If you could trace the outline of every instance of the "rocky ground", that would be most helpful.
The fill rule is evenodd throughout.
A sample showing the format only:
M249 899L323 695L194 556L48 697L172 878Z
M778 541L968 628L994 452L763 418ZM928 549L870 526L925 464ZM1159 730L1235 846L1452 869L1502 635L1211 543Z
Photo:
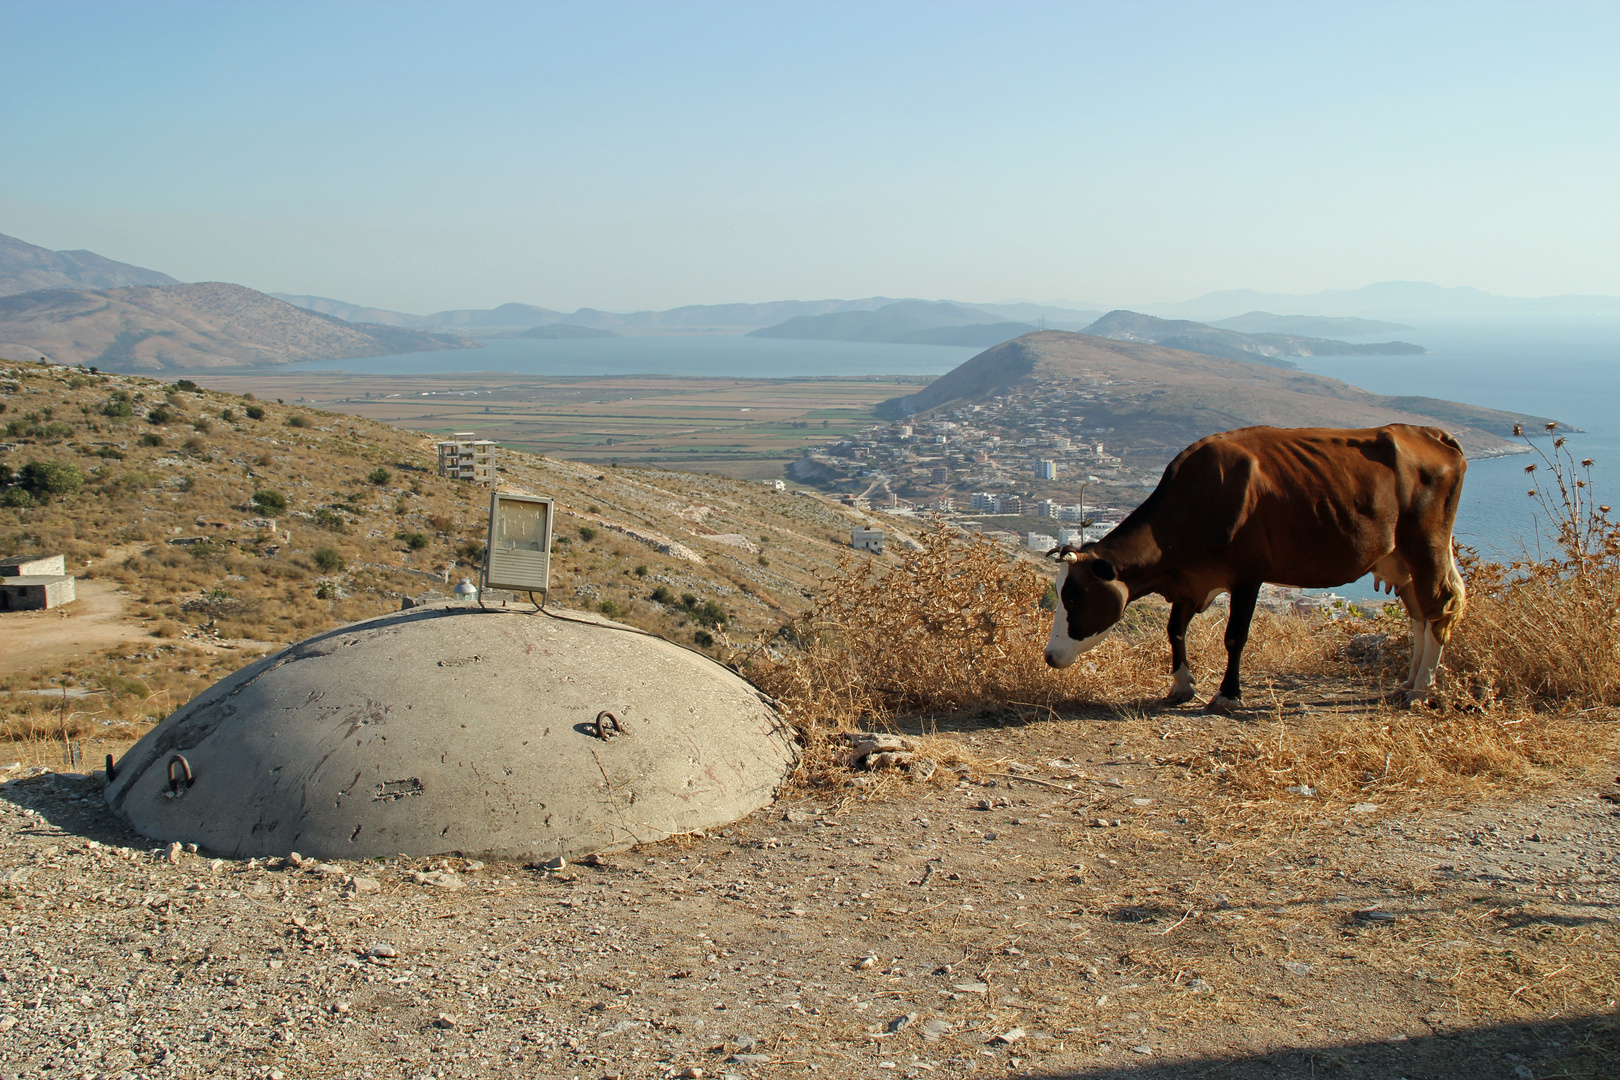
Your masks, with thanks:
M1600 799L1615 772L1547 775L1503 802L1402 816L1370 804L1324 806L1320 819L1289 833L1217 828L1167 761L1179 747L1235 722L1175 714L1188 722L1089 716L1002 727L993 716L943 732L988 765L924 785L896 779L780 803L720 833L554 870L457 858L300 865L215 860L128 834L103 808L96 776L16 772L0 791L0 1077L717 1077L1392 1077L1616 1076L1620 806Z

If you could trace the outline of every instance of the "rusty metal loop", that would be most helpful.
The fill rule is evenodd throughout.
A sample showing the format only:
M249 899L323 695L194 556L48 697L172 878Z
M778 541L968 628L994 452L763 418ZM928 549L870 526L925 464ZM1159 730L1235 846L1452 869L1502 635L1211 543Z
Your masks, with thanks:
M604 710L597 714L594 724L594 732L597 737L605 741L617 735L628 734L625 728L612 712Z
M171 756L168 762L167 769L169 792L173 797L183 793L182 786L182 777L175 772L177 763L183 771L183 783L184 789L189 789L194 782L194 773L188 761L183 755L176 753Z

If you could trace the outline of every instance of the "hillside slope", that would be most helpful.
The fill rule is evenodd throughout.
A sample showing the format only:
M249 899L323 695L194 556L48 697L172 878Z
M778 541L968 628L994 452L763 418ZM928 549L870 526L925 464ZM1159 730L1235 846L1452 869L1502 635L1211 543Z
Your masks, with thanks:
M488 490L437 476L433 440L383 423L122 375L97 375L52 365L0 362L0 465L0 555L61 552L88 587L116 586L124 624L149 646L120 646L117 660L59 660L21 678L37 685L69 668L83 677L95 669L167 680L191 664L159 657L154 649L218 650L225 643L294 641L333 625L399 608L402 597L448 589L463 576L477 578L487 526ZM602 468L502 449L502 486L555 497L557 509L552 604L601 611L691 646L772 631L805 607L818 578L851 554L848 529L870 519L817 497L795 497L755 483L674 471ZM54 494L17 480L28 464L58 465L78 478ZM178 701L208 682L196 673L171 685ZM211 663L246 663L247 649L219 654Z
M0 297L46 289L67 288L105 289L132 286L157 286L179 284L177 280L164 273L116 261L86 250L53 251L0 233Z
M1014 394L1074 403L1092 425L1115 429L1111 442L1133 444L1151 442L1177 448L1212 432L1250 425L1363 427L1395 422L1439 425L1453 431L1471 455L1518 452L1508 439L1516 422L1539 429L1546 419L1433 399L1382 397L1333 379L1297 371L1162 347L1058 331L1032 333L981 353L913 395L885 402L884 414L899 416Z
M212 282L103 290L54 289L0 298L0 342L25 346L63 364L83 364L123 371L197 370L285 364L291 362L470 347L476 344L459 336L388 327L354 325L334 317L303 310L259 292L234 284Z

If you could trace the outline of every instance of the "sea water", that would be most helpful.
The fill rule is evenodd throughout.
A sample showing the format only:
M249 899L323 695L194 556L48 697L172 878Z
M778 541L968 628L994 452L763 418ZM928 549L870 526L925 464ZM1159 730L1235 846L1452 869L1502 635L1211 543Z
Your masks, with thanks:
M1430 353L1420 356L1316 357L1295 361L1303 368L1379 394L1432 396L1513 412L1543 416L1582 429L1567 436L1567 448L1577 462L1590 457L1592 490L1599 502L1620 506L1620 315L1597 316L1473 317L1466 319L1407 319L1417 328L1395 336L1424 345ZM1535 484L1524 466L1535 463L1544 482L1547 478L1541 456L1533 454L1470 461L1456 527L1457 540L1495 558L1552 553L1552 530L1527 493ZM1530 445L1551 456L1553 438L1528 430Z
M1405 317L1415 329L1392 335L1427 347L1427 356L1310 357L1296 361L1300 367L1380 394L1431 396L1554 419L1582 429L1567 438L1575 459L1593 458L1592 489L1599 501L1620 505L1620 315ZM980 352L973 348L760 338L737 335L650 335L595 339L487 339L482 348L298 364L297 369L396 374L497 371L546 376L654 375L741 378L905 376L938 376ZM1496 559L1550 553L1551 529L1526 493L1533 485L1523 467L1542 460L1534 454L1471 461L1455 530L1458 540ZM1348 596L1370 596L1370 578L1338 591ZM1550 455L1552 438L1537 436L1529 444Z
M340 371L356 374L414 375L448 373L502 372L545 377L630 376L634 375L743 378L903 376L939 376L981 352L979 348L763 338L729 334L686 334L574 339L484 339L482 348L449 350L306 363L289 370Z

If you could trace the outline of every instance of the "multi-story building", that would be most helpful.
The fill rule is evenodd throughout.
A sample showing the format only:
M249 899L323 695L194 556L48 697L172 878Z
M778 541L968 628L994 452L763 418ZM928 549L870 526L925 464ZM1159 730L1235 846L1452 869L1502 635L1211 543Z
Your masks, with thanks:
M1034 465L1034 474L1038 479L1051 480L1056 478L1058 470L1055 461L1048 459L1038 459Z
M455 432L450 440L442 441L437 444L439 459L439 475L493 486L496 474L496 449L498 445L495 441L476 439L474 432Z

